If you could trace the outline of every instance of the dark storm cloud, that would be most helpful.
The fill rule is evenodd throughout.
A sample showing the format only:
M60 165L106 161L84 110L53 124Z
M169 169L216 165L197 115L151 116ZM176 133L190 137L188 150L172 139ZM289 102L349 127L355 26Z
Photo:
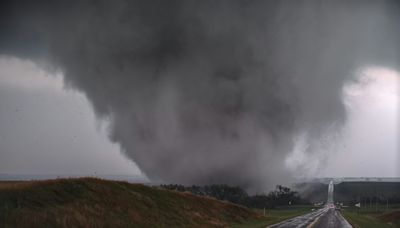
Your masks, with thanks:
M98 116L111 119L110 138L121 145L125 152L150 178L182 183L220 183L237 184L254 189L265 187L274 180L291 176L284 166L284 161L293 148L297 134L306 134L307 153L321 154L326 136L339 129L346 119L345 109L341 98L343 85L352 79L353 70L367 64L384 64L398 67L399 39L399 5L394 1L62 1L28 3L15 2L4 8L2 34L8 34L0 42L2 52L28 58L42 58L50 65L63 71L67 85L86 93Z

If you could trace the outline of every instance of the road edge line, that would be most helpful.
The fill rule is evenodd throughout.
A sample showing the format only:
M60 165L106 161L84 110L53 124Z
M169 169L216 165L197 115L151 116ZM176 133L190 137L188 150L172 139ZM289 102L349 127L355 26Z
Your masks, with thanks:
M314 221L309 224L306 228L312 228L325 213L321 213L318 217L314 219Z

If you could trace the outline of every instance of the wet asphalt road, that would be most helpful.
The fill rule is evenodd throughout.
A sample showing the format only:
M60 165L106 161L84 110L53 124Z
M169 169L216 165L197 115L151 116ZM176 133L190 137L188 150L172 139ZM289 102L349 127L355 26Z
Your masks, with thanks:
M350 228L352 227L343 217L339 211L337 211L333 208L327 207L320 209L307 214L290 219L274 225L269 226L269 228L327 228Z
M333 209L329 209L327 212L320 217L313 227L314 228L350 228L352 227L343 217L339 211Z

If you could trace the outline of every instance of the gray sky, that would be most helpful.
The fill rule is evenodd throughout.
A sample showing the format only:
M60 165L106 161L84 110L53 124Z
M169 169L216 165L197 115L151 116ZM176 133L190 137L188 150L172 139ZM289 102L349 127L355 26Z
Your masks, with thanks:
M400 83L400 76L399 72L392 69L376 66L371 66L359 72L362 84L356 84L346 87L344 93L345 102L349 113L349 119L343 133L343 141L336 154L332 157L322 175L329 176L387 176L396 177L400 176L400 155L399 140L400 136L399 127Z
M339 134L333 141L334 146L329 146L324 149L331 151L327 157L313 156L309 156L303 152L304 148L300 147L296 147L291 156L288 157L287 162L288 168L297 168L306 165L306 172L298 175L303 178L306 173L321 177L361 177L365 176L374 177L400 177L399 129L400 73L392 69L379 66L366 66L355 73L358 77L359 81L347 85L343 90L343 98L349 117L344 127Z
M91 107L84 95L76 91L64 89L61 73L57 74L47 72L30 61L7 56L0 56L0 169L0 173L13 174L38 174L91 175L98 174L135 175L142 174L135 164L121 153L118 145L111 143L107 137L106 121L100 121L96 119Z

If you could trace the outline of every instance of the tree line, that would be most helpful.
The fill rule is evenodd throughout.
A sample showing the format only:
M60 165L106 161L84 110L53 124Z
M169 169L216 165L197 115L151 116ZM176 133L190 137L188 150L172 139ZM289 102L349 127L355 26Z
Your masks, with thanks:
M295 205L304 204L309 204L299 196L298 192L294 191L287 187L281 185L277 185L276 189L266 194L264 192L263 194L249 195L246 191L241 188L237 186L231 186L223 184L210 185L200 186L192 185L194 186L186 186L174 184L170 184L166 185L161 185L161 187L165 189L178 191L183 192L190 192L196 195L213 197L217 199L243 205L247 207L256 208L275 208L279 206Z

